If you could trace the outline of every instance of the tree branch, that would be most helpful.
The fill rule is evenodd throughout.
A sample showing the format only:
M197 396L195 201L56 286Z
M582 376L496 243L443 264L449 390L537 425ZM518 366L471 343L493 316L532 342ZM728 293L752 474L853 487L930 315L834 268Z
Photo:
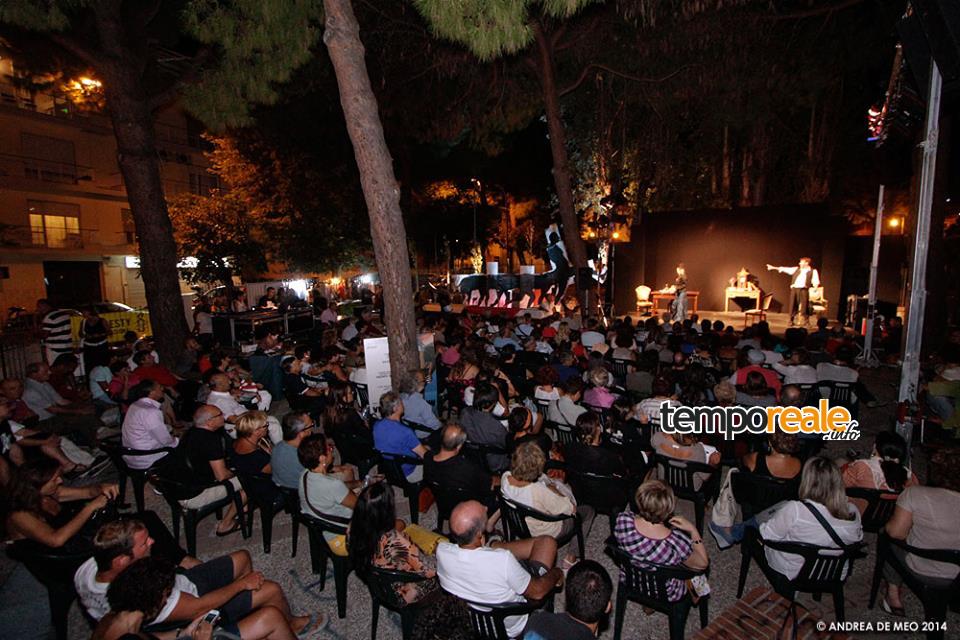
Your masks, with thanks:
M559 91L559 96L562 97L576 90L584 81L589 75L591 70L600 69L618 77L636 82L647 83L657 83L664 82L688 68L695 65L690 64L684 65L670 73L662 77L657 78L641 77L628 74L619 71L602 64L592 63L585 67L575 82L563 89Z
M836 4L802 11L761 17L764 20L778 20L799 19L832 13L861 3L865 0L844 0Z
M62 33L51 32L48 37L59 46L76 56L95 69L99 68L103 64L104 60L92 50L77 40Z
M174 101L186 86L198 79L205 65L213 58L215 51L212 46L204 46L195 54L184 73L166 88L152 95L148 99L149 110L153 111Z

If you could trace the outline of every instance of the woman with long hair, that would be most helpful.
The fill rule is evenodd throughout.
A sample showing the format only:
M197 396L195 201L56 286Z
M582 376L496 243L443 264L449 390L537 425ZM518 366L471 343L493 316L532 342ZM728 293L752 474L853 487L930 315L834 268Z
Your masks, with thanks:
M777 541L800 542L826 547L835 547L834 534L845 544L852 544L862 540L863 534L859 511L848 501L842 477L839 470L832 460L818 456L809 459L803 466L799 490L799 500L786 501L772 507L757 515L760 533L764 539ZM801 556L767 548L765 552L770 567L791 580L795 578L804 564ZM827 531L827 525L833 531L834 535Z
M522 405L513 409L508 416L507 423L509 432L507 442L508 453L512 453L519 445L525 442L535 442L549 459L550 454L553 447L553 442L549 435L542 431L542 423L537 424L531 411Z
M404 526L403 522L397 520L392 487L384 482L375 482L364 488L358 496L348 533L347 547L356 572L364 581L369 579L372 567L413 573L428 578L422 581L392 583L399 604L403 606L418 602L439 592L439 586L436 576L436 562L434 557L423 552L408 534L418 530L425 531L414 525Z
M919 484L918 477L904 464L907 459L907 445L903 437L892 431L884 431L877 434L870 458L855 460L843 468L843 480L846 487L884 490L899 493L909 486ZM867 505L863 499L850 499L862 514Z
M82 537L78 536L93 516L118 496L117 484L96 484L78 488L63 486L61 467L57 461L44 457L24 463L15 473L8 492L6 524L8 535L12 540L29 539L51 548L60 548L84 544ZM86 500L78 508L76 503Z

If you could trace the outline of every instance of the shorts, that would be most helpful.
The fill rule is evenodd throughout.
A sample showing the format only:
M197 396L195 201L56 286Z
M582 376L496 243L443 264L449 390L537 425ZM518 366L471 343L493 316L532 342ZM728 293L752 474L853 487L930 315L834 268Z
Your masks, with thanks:
M186 509L198 509L217 501L222 500L227 497L227 490L223 485L219 484L204 489L201 493L189 499L179 501L181 506ZM236 492L241 490L240 480L236 477L232 477L230 482Z
M233 559L229 555L216 558L191 568L179 571L197 587L199 597L228 585L235 580ZM238 633L238 630L232 629L241 620L252 612L252 591L245 589L219 608L221 620L218 626L233 633Z

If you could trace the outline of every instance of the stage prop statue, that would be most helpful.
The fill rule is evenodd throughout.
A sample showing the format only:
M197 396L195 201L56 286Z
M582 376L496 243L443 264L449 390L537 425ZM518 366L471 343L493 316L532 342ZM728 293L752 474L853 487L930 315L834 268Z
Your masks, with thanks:
M558 225L554 224L547 227L546 234L548 245L545 251L552 270L538 274L531 273L509 274L489 273L453 277L468 306L480 306L530 308L538 306L541 299L549 294L556 300L562 300L569 286L573 283L574 271L568 260L566 249L559 232Z

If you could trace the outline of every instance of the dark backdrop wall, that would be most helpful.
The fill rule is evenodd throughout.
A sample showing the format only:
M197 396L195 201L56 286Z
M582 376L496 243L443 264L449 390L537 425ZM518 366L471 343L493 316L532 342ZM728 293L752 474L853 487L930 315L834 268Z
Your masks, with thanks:
M761 290L774 293L774 307L787 305L790 279L788 275L767 271L765 265L795 266L801 256L809 256L819 271L832 318L839 317L840 290L847 225L844 219L829 215L823 206L784 206L726 210L708 210L646 214L632 233L632 243L616 246L614 281L616 306L619 311L635 310L635 288L642 283L656 290L674 282L676 263L685 262L689 289L699 291L699 308L707 310L723 310L725 289L729 280L744 266L759 278Z

